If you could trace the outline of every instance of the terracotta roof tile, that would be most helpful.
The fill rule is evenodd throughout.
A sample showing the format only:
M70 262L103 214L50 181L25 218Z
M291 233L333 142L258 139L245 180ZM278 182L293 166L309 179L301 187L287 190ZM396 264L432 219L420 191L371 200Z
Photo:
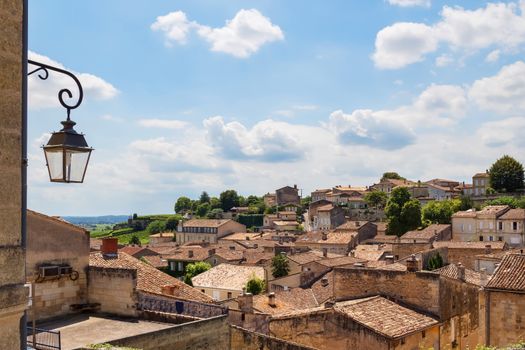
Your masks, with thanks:
M286 291L275 291L275 306L273 307L268 304L268 295L256 295L253 299L253 305L256 310L260 312L275 315L288 313L292 311L307 309L319 306L312 289L292 288Z
M192 219L185 222L183 222L183 226L186 227L219 227L232 220L228 219Z
M487 285L487 288L499 289L513 291L525 291L525 255L521 254L509 254L503 258L499 266L495 271Z
M322 304L328 300L332 299L334 298L333 271L331 271L318 280L313 284L311 288L318 303Z
M432 244L434 248L446 247L449 249L485 249L486 245L490 245L491 249L503 250L506 249L506 243L502 241L494 242L477 241L473 242L451 241L436 241Z
M498 219L509 220L525 220L525 209L511 209L509 210L498 218Z
M140 259L142 259L147 263L154 267L158 269L162 268L166 268L168 267L168 263L167 260L158 255L153 255L151 256L145 256Z
M164 255L165 258L169 260L186 261L203 261L209 257L209 249L198 246L185 246L183 247L178 247L176 250Z
M137 274L137 281L136 290L156 294L162 294L162 287L169 285L176 286L173 296L177 298L202 302L211 302L212 300L209 296L169 275L160 271L154 267L135 258L125 253L120 252L116 257L104 257L100 252L95 252L90 254L89 266L97 268L118 269L122 269L135 270Z
M451 225L445 224L432 224L425 228L426 229L409 231L400 237L403 239L432 239L435 235L435 233L439 233L451 227Z
M345 315L366 327L378 333L390 338L399 338L415 332L423 330L438 324L437 320L402 306L379 296L337 303L333 306L335 311Z
M460 280L460 270L458 265L454 264L450 264L443 267L432 271L453 279ZM466 268L465 269L464 281L475 285L482 286L481 274L473 270Z
M264 268L257 266L250 266L226 264L221 264L214 267L209 270L198 275L192 278L192 282L195 287L213 288L217 288L231 290L242 290L246 283L253 275L264 280L265 279Z

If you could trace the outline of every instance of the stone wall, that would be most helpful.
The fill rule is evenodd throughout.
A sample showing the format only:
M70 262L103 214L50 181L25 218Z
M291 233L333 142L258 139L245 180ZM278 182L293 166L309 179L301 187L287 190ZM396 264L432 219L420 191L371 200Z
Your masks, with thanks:
M467 268L470 269L475 270L477 266L476 261L478 255L486 254L486 250L484 248L480 249L468 248L463 249L457 248L452 248L448 247L448 259L449 263L454 263L456 264L460 262ZM501 252L501 250L492 249L492 252Z
M137 294L137 309L140 310L157 311L169 313L173 313L201 318L208 318L227 314L227 308L221 305L209 304L186 300L180 300L170 297L152 294L139 291Z
M397 242L393 242L392 245L392 252L396 259L402 259L408 257L413 254L432 248L432 243L417 243Z
M230 350L307 350L314 350L314 348L298 344L284 340L258 333L252 332L242 328L234 326L230 326Z
M0 349L20 349L21 319L26 306L28 290L24 288L25 278L25 255L22 245L22 221L21 217L22 197L22 131L23 107L26 102L23 98L23 82L25 78L23 74L24 44L24 30L23 25L25 1L17 0L0 0L0 7L0 69L0 137L0 209L0 264L2 268L0 272Z
M488 336L487 343L491 345L501 347L521 341L525 339L525 293L517 293L494 291L487 291L488 295L488 303L489 307Z
M90 267L88 274L88 298L90 303L101 303L100 311L112 314L135 317L137 314L136 306L137 302L136 286L137 280L136 270L132 269L112 269L106 268Z
M145 350L171 350L175 349L186 350L203 350L230 349L230 333L226 315L187 323L161 330L120 339L111 342L112 345L133 347ZM235 350L242 350L240 348Z

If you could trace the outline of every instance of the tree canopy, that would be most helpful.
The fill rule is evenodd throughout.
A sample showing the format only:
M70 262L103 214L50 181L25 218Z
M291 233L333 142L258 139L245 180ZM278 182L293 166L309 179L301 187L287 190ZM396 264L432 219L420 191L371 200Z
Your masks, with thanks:
M283 254L276 254L272 259L272 274L274 278L276 278L280 277L287 276L290 270L287 256Z
M190 198L183 196L177 199L176 203L174 208L176 213L180 213L191 209L192 207L192 201Z
M423 222L430 224L450 224L452 215L457 211L461 210L461 206L462 202L458 199L451 199L447 200L437 201L432 201L425 205L421 210Z
M401 176L396 172L384 172L382 176L381 181L388 179L404 180L405 178Z
M185 273L184 282L187 284L192 285L191 278L192 278L204 272L209 270L211 267L210 263L200 261L200 262L191 263L187 265L185 269Z
M233 207L239 206L240 204L239 196L235 190L227 190L223 192L222 192L219 197L221 207L224 212L228 211Z
M372 191L365 194L364 199L369 207L378 208L384 208L386 204L387 200L387 194L381 191L375 190Z
M525 209L525 197L518 197L505 196L497 198L496 199L485 202L485 206L488 205L507 205L514 209L517 208Z
M413 230L421 226L421 207L419 201L415 199L410 199L410 194L407 188L403 187L395 187L392 191L385 209L385 213L388 223L387 234L400 236L410 230Z
M507 155L505 155L493 163L489 171L490 181L491 186L494 190L504 192L511 192L524 187L524 169L522 164L513 158Z
M201 204L204 203L208 203L210 202L210 198L209 194L205 191L203 191L200 196L199 201Z
M139 237L135 234L133 234L130 239L129 242L130 245L140 245L141 243Z
M253 275L248 281L246 285L246 291L251 294L256 295L261 294L265 289L265 281Z
M148 233L153 234L159 233L162 232L166 230L166 221L159 220L155 220L151 222L150 222L147 227L146 229Z

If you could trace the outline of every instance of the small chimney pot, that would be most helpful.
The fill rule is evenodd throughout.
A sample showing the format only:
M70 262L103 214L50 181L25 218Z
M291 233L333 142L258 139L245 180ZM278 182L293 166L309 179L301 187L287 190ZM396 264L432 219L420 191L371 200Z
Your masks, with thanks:
M109 238L103 238L102 241L101 251L104 256L117 256L118 252L118 240L119 239L110 237L112 238L107 237Z
M195 255L194 254L193 250L189 250L188 253L188 257L191 258Z
M276 297L274 292L272 292L268 294L268 303L270 307L276 307Z

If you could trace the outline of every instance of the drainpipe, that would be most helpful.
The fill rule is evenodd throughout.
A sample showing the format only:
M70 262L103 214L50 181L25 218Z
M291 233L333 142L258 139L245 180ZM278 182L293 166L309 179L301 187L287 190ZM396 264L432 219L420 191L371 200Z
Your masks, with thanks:
M22 37L23 41L22 46L22 119L21 128L22 126L21 142L22 151L21 174L21 192L21 245L25 258L27 239L26 235L27 229L26 225L27 205L27 78L28 32L28 0L23 0L23 30ZM20 331L20 345L22 350L27 349L27 311L24 311L24 314L21 320ZM25 278L25 265L24 267L24 280Z

